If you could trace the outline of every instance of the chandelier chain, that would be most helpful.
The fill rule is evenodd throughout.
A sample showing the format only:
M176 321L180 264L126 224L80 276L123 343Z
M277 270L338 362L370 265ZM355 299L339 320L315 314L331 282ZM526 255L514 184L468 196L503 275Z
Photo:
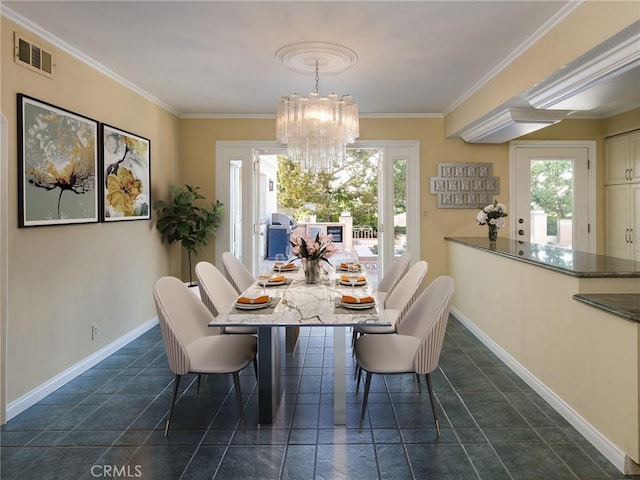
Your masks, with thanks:
M319 91L319 64L318 59L316 59L315 64L315 89L314 93L318 93Z

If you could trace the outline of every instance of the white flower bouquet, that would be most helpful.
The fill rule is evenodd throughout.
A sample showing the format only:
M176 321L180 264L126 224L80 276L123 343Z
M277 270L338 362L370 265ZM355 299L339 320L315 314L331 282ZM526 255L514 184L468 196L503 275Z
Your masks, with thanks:
M479 225L483 225L487 224L496 226L498 228L503 228L506 224L504 217L508 216L505 205L494 200L495 201L491 204L483 208L479 206L480 210L476 218Z

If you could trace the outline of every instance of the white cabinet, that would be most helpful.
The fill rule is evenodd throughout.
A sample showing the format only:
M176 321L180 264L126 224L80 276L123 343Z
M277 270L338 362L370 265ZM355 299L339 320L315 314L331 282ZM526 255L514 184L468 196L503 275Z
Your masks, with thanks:
M632 183L640 183L640 132L634 132L634 133L616 136L606 139L604 143L604 185L610 185Z
M633 133L605 139L604 150L604 175L605 179L604 196L605 251L606 255L640 261L640 132Z
M604 198L606 249L606 255L640 261L640 183L630 185L612 185L604 187Z

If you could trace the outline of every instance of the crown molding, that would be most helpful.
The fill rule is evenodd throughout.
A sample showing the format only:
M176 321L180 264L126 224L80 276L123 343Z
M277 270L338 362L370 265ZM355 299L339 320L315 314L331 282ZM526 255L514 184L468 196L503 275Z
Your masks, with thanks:
M640 65L640 32L632 37L622 42L593 59L581 65L549 84L535 88L524 98L535 108L550 108L592 87L605 80L609 79Z
M470 143L503 143L559 122L571 112L562 110L541 110L529 109L509 108L503 110L481 122L473 125L462 131L460 134L464 141Z
M566 5L530 36L517 48L490 71L464 94L448 107L444 110L443 115L446 116L458 107L476 93L502 71L549 32L557 25L574 11L583 1L572 1Z

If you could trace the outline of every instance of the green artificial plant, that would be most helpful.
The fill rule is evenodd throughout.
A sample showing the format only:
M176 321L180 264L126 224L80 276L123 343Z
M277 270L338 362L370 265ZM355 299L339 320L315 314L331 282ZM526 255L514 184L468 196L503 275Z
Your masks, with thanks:
M202 247L208 245L208 235L214 235L222 221L224 212L223 204L218 200L209 207L195 205L196 201L206 198L198 192L199 188L189 185L183 187L171 184L170 189L172 199L170 203L159 200L154 202L153 207L157 212L156 228L162 234L162 238L170 244L179 241L188 254L189 266L189 285L193 287L191 256L199 253Z

